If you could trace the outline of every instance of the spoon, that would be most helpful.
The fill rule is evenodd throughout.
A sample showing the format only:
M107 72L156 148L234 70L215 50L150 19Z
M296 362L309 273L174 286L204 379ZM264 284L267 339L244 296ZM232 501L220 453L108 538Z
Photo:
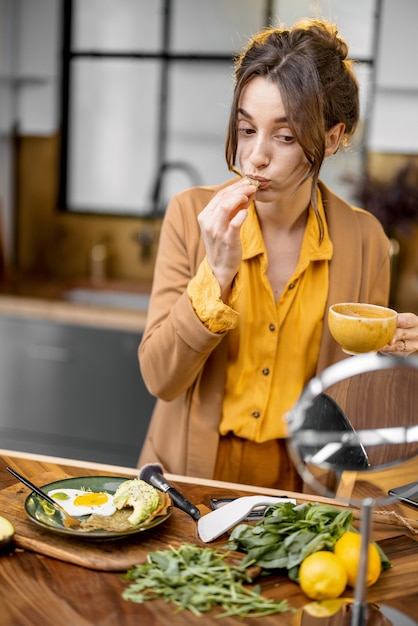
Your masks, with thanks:
M78 528L81 524L80 520L68 514L62 506L60 505L41 489L35 485L30 481L11 468L7 467L7 470L21 482L30 489L34 492L40 497L49 503L61 512L63 519L63 524L66 528L71 529Z

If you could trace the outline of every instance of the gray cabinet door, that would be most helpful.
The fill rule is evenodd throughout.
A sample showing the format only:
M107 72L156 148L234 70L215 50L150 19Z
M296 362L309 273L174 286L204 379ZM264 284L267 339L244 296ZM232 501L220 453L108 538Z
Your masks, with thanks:
M99 462L135 466L145 436L155 400L147 391L142 380L137 359L137 348L141 337L139 333L63 324L44 320L0 316L0 448L12 449Z

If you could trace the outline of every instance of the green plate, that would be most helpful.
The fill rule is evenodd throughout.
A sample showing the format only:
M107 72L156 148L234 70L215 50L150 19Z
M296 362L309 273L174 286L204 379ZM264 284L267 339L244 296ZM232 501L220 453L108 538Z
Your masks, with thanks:
M76 529L68 529L63 525L61 513L40 497L36 493L32 492L25 501L25 510L29 517L37 524L45 529L61 534L89 540L98 540L114 539L154 528L166 520L171 514L171 506L166 514L153 518L150 522L144 521L128 530L118 531L107 531L103 530L83 531ZM130 479L125 477L103 476L83 476L57 481L43 486L42 490L47 493L55 489L67 488L88 490L96 492L106 492L113 495L121 483ZM81 520L86 519L88 515L78 517Z

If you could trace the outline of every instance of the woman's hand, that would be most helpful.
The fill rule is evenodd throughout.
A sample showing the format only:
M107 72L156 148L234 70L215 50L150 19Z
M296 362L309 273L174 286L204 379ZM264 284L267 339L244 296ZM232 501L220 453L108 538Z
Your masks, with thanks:
M397 327L394 336L389 344L379 351L386 354L394 354L398 356L407 356L417 351L418 351L418 316L412 313L399 313Z
M221 288L221 297L225 302L242 259L242 249L240 235L240 229L248 214L248 209L257 188L245 178L221 190L216 195L199 215L198 219L205 245L208 262Z

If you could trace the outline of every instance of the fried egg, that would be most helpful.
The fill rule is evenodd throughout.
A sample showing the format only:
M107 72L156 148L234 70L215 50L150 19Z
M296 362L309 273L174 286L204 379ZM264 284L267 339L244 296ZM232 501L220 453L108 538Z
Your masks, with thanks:
M95 514L106 516L112 515L117 510L113 503L113 496L106 492L95 492L78 489L57 489L47 492L69 515L76 516L81 516Z

